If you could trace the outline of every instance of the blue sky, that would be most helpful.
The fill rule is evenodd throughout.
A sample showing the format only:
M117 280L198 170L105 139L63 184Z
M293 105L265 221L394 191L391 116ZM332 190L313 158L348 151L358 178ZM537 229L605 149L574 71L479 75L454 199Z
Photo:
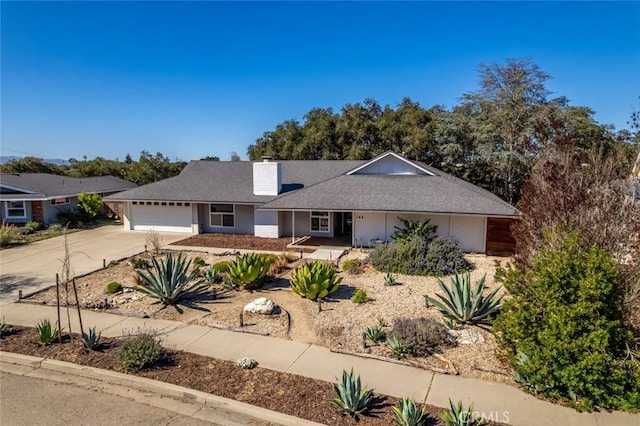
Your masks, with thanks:
M426 107L456 104L462 94L477 89L477 65L527 55L552 77L547 88L570 99L572 104L593 107L598 121L624 128L634 107L640 110L640 2L438 3L353 3L143 2L17 3L1 2L1 155L33 155L48 158L92 157L123 158L128 152L136 159L141 150L159 151L173 159L189 160L215 154L226 160L232 150L246 158L246 147L283 120L302 117L311 107L339 107L372 97L382 104L396 105L406 95Z

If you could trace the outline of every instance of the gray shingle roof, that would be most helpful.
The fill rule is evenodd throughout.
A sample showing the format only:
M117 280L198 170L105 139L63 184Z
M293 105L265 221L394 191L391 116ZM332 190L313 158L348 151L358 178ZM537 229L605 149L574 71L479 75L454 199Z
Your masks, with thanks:
M178 176L106 197L112 200L130 200L245 203L261 205L262 209L295 210L393 211L404 212L424 212L517 217L518 210L493 194L470 183L419 162L413 162L432 172L434 176L422 175L381 175L363 174L345 175L350 171L368 162L364 161L279 161L282 165L283 192L277 196L257 196L253 194L253 168L251 162L227 162L191 161Z
M40 199L61 196L74 196L82 192L95 193L118 191L136 187L134 183L118 178L111 176L76 178L43 173L19 173L15 174L0 174L0 185L5 185L17 189L32 192L31 194L1 194L0 199L14 199L18 198L23 199Z
M251 203L260 204L273 200L276 196L258 196L253 194L253 162L244 162L191 161L178 176L153 183L107 197L112 200L130 200L208 202ZM363 161L279 161L282 165L282 172L283 192L288 192L315 184L345 173L365 162Z

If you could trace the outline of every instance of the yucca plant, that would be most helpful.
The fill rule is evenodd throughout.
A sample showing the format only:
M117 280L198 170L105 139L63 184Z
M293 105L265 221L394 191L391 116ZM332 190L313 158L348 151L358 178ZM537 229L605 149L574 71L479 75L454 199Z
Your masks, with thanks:
M378 323L373 326L367 328L365 332L366 338L375 343L379 343L385 339L386 335L382 325Z
M273 259L272 257L268 257L260 254L252 253L246 253L230 263L227 272L228 276L233 283L239 287L251 290L259 288L266 277Z
M322 261L315 261L313 262L304 264L295 269L291 274L290 283L291 289L296 293L308 299L315 301L326 297L339 289L342 278L338 277L334 267Z
M401 426L423 426L427 423L428 415L424 408L419 408L415 400L411 398L403 398L399 401L398 406L392 407L395 417L394 416L395 423Z
M41 345L46 346L53 343L58 334L58 328L57 323L52 325L49 319L42 319L36 326L37 335L36 336L35 341Z
M203 280L209 285L214 284L220 281L222 277L220 273L213 267L210 267L203 272L202 275Z
M207 284L202 282L198 277L199 270L195 269L190 272L189 271L191 261L187 261L185 257L180 254L175 258L170 252L164 261L152 257L153 268L147 271L140 270L136 270L138 285L133 289L157 299L162 303L166 305L175 305L188 295L201 293L207 288Z
M464 274L457 274L451 280L451 287L446 286L444 282L439 279L439 284L445 295L436 294L437 298L433 298L429 296L425 296L426 299L443 313L445 324L451 328L457 325L471 324L484 325L489 324L488 317L493 314L497 313L501 307L501 301L503 296L495 297L500 288L497 288L485 297L482 294L485 287L485 281L486 275L476 282L476 288L471 290L471 280L469 272Z
M450 409L440 413L439 417L446 426L479 426L483 424L482 419L475 419L473 415L473 405L470 405L468 409L465 409L461 401L455 404L449 399Z
M395 276L393 273L389 272L387 272L384 277L384 282L385 286L393 286L397 285L397 281Z
M101 334L100 332L96 333L95 327L91 327L93 328L89 328L88 333L82 333L82 340L85 347L90 350L98 350L100 346L100 342Z
M362 388L360 377L355 377L352 368L350 374L343 370L342 378L339 382L334 384L334 389L337 395L337 397L330 401L335 406L343 413L348 414L358 420L358 415L366 411L369 407L373 398L373 391L366 388Z
M399 358L403 358L407 352L407 348L405 344L394 335L387 338L386 343L388 347L395 356Z

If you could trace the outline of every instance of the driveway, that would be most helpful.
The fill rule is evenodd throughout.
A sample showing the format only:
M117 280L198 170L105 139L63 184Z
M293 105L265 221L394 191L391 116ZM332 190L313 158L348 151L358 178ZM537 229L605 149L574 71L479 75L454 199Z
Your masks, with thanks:
M61 272L62 261L64 254L64 237L60 236L41 241L0 251L0 304L16 300L18 296L18 290L22 290L24 295L43 289L55 284L55 274ZM67 236L71 259L72 275L77 276L102 268L104 259L107 264L112 260L117 260L143 252L145 247L146 232L125 231L122 225L107 225L91 230L85 230L72 233ZM160 233L165 245L185 238L185 234L171 233Z

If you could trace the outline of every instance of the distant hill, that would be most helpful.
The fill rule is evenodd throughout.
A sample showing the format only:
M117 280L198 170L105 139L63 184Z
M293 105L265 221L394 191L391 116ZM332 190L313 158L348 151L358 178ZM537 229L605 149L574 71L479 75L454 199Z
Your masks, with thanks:
M50 163L57 165L67 165L69 164L67 160L54 158L56 159L41 159L45 162ZM13 156L0 156L0 164L4 164L14 160L19 160L23 157Z

